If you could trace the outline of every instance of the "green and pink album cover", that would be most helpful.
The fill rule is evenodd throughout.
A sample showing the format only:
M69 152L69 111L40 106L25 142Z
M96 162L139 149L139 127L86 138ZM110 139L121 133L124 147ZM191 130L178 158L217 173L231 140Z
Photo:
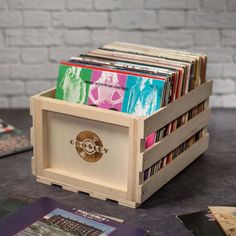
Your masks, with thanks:
M61 63L58 76L56 94L56 98L80 104L85 104L102 108L119 111L139 116L147 116L158 110L161 106L165 83L165 79L161 78L141 76L132 74L122 73L120 71L116 71L87 67L80 65L72 65L68 63Z

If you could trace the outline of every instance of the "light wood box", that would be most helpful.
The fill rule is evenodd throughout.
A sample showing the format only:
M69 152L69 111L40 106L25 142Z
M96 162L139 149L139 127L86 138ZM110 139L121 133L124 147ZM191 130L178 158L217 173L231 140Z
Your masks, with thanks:
M161 128L189 110L204 101L208 101L209 97L212 92L212 81L208 81L177 100L162 108L151 116L143 118L138 118L129 114L97 108L85 105L76 104L55 99L55 88L32 97L30 108L34 126L31 129L31 142L34 148L32 160L32 171L38 182L50 185L55 184L60 186L64 189L76 192L84 192L93 197L105 200L113 200L123 205L135 208L147 199L205 151L208 147L209 135L206 130L204 136L167 165L145 181L141 178L145 170L177 147L208 124L210 113L209 107L148 149L144 150L144 140L147 135ZM83 131L91 131L98 136L107 152L103 150L101 159L95 162L89 162L81 158L71 140L75 140L78 134Z

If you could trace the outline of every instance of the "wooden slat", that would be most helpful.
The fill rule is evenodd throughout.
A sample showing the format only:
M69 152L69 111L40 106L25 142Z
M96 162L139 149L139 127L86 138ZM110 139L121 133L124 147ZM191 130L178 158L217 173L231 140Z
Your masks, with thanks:
M128 169L127 188L127 199L133 201L135 200L135 196L136 178L136 174L137 170L136 166L137 152L137 148L136 129L137 129L135 120L134 119L130 126L129 131L129 147L128 164Z
M102 200L110 200L117 201L118 204L124 206L132 208L136 208L140 205L139 204L133 201L130 201L123 198L120 198L111 194L102 194L99 192L88 190L86 187L85 189L83 188L65 184L66 183L62 182L53 179L51 180L47 178L39 176L37 176L37 181L44 184L50 185L55 184L62 187L64 189L69 191L76 192L76 193L81 191L85 193L88 193L89 196Z
M153 132L158 130L174 120L180 116L205 100L211 95L212 91L212 81L208 81L185 95L181 97L175 101L162 108L152 115L148 117L144 118L139 118L139 122L143 125L143 129L141 130L140 137L142 139L147 136Z
M106 182L98 180L88 178L85 176L79 175L76 173L72 173L67 171L54 168L48 168L43 170L43 174L42 177L51 181L54 183L60 183L64 185L70 185L76 188L81 191L89 193L94 191L100 193L106 194L110 196L114 196L120 198L126 199L127 195L127 193L126 189L122 186L120 186Z
M38 175L43 168L43 157L44 159L43 150L43 116L42 112L41 105L40 101L37 100L37 98L33 99L32 100L33 105L34 109L34 129L37 134L34 138L34 158L36 158L36 171Z
M34 106L34 129L35 133L34 138L34 156L36 159L36 172L37 174L41 174L43 170L43 169L48 167L48 148L47 127L47 117L45 111L42 110L42 103L39 97L38 97L33 100Z
M140 185L139 189L140 195L139 203L142 203L169 181L175 176L182 170L198 157L208 148L209 138L209 134L208 134L202 138L181 154L174 159L171 163L167 164L164 168L159 171L147 180L144 184Z
M34 145L34 138L35 140L34 135L34 127L31 127L30 130L30 142L33 147Z
M35 96L31 96L30 99L30 114L34 119L34 113L35 113L34 109L34 105L36 98L40 95L33 95Z
M31 165L32 175L36 176L36 164L35 160L36 162L34 155L31 159Z
M53 89L50 89L41 93L40 96L51 98L55 98L56 88L51 88Z
M190 120L185 124L181 126L170 134L157 143L152 146L144 152L140 154L140 162L139 171L143 171L158 161L163 157L180 145L198 131L207 126L211 111L207 109L196 116Z
M55 98L56 88L55 87L50 89L49 89L40 93L39 93L36 95L34 96L39 96L46 97Z
M104 109L98 109L97 107L87 106L89 105L76 104L69 102L64 101L50 98L42 97L38 98L42 103L42 109L63 114L70 115L83 118L99 121L122 126L126 127L130 127L130 123L135 117L128 114L123 113Z

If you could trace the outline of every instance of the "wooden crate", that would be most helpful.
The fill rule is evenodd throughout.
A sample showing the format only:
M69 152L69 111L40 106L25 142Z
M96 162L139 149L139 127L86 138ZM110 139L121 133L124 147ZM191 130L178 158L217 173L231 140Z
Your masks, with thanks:
M209 81L195 89L148 117L138 118L132 115L114 111L107 110L85 105L76 104L60 100L54 99L55 88L32 97L30 108L33 119L33 126L31 130L31 142L34 147L32 162L32 171L38 182L50 185L54 184L59 185L64 189L76 192L87 192L90 196L105 200L108 199L116 201L120 204L134 208L141 204L182 170L205 151L208 147L209 135L206 130L202 137L163 168L146 180L143 179L144 171L177 147L197 132L207 126L210 114L210 108L206 109L146 150L144 148L144 141L146 136L166 125L202 102L208 100L212 90L212 82Z

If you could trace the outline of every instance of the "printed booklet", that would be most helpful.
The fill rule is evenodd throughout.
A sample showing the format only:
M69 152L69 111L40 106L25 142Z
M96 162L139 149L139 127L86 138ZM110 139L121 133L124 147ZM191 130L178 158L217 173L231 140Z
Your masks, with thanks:
M62 235L71 236L75 235L98 236L103 236L107 235L116 236L120 235L135 236L139 236L148 235L147 231L129 225L124 223L120 223L105 216L76 209L71 209L59 203L52 199L44 197L35 201L31 204L0 220L0 229L1 235L8 236L16 235L17 236L29 236L34 235L49 236L58 236Z

